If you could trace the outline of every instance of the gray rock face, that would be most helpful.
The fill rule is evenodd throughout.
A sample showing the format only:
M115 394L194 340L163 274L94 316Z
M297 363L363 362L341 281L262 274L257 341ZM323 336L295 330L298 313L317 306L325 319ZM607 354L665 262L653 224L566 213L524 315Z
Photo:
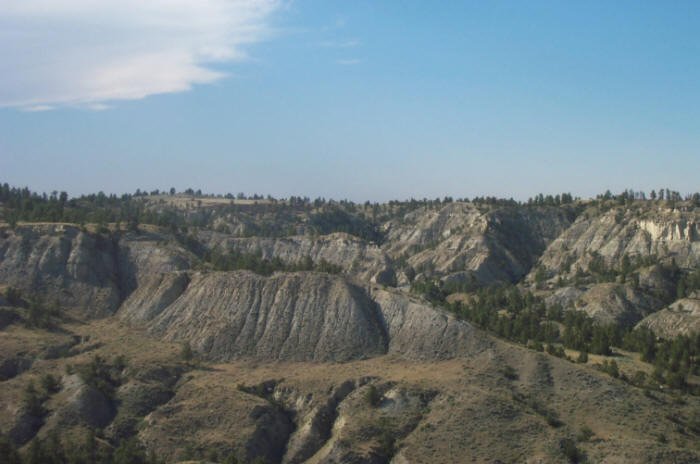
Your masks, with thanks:
M61 306L81 309L89 317L101 317L113 314L120 305L122 300L138 286L153 275L190 268L189 254L178 246L167 245L164 238L156 234L127 234L116 243L108 236L86 232L69 225L54 224L25 226L19 227L14 231L3 229L0 234L0 283L20 288L26 296L43 298L46 303L58 301Z
M672 338L679 335L688 335L700 332L700 299L696 298L683 298L675 302L666 308L648 316L639 323L637 327L646 327L650 329L658 336L666 338Z
M583 311L598 322L605 325L610 324L619 324L625 326L631 326L653 312L661 308L664 304L659 300L642 292L620 284L610 283L603 283L584 288L565 287L558 289L551 295L545 299L546 305L560 304L563 309Z
M264 238L260 237L242 238L236 238L221 234L207 232L200 235L210 249L217 248L224 250L230 249L243 253L260 253L264 259L278 258L289 263L296 263L308 257L315 263L325 261L340 267L344 273L355 276L362 280L366 281L375 275L383 273L387 274L392 272L391 261L385 253L376 245L369 244L354 236L344 233L335 233L316 237L308 236L296 236L281 238Z
M404 388L385 384L372 384L359 388L349 395L337 408L337 417L333 425L330 438L326 442L307 462L324 464L343 463L355 463L378 464L389 462L396 462L396 456L402 456L398 462L409 462L406 457L383 445L378 435L387 431L381 427L388 421L397 425L393 430L395 441L402 440L412 432L423 418L436 393L430 391ZM374 422L366 409L371 408L366 399L369 388L374 388L379 398L375 409L381 410L381 422Z
M105 430L107 436L117 440L123 439L134 435L137 431L138 424L140 419L152 411L160 405L165 403L171 399L173 395L173 391L165 385L154 383L147 383L136 381L132 381L120 386L116 393L116 401L119 406L118 412L115 418Z
M145 324L152 333L170 340L187 340L202 356L217 360L248 357L264 360L343 361L394 353L408 357L433 359L451 357L471 352L479 346L481 337L471 326L401 293L375 289L371 298L365 291L341 277L310 272L278 273L270 277L264 277L245 271L179 274L164 275L139 288L125 303L120 313L122 318L131 322Z
M665 209L648 211L643 215L639 215L630 210L617 208L590 219L582 216L567 230L549 246L540 259L540 263L552 274L559 274L565 277L572 277L578 268L588 270L592 252L599 254L608 266L619 267L625 254L631 258L639 256L655 256L660 261L669 261L672 257L679 267L692 268L700 265L700 235L697 230L700 220L695 212L683 212Z
M515 282L528 272L546 246L560 234L571 222L564 211L551 208L505 208L483 212L471 203L452 203L436 211L420 209L407 214L402 220L389 221L384 227L388 239L384 247L393 258L405 257L409 265L426 277L455 275L455 280L474 279L477 283Z
M419 300L399 292L380 289L374 289L372 295L380 309L388 335L389 341L388 352L400 354L409 358L418 359L445 359L477 352L486 346L485 339L470 325L449 314L433 308Z
M128 233L119 240L118 247L118 272L123 296L125 297L149 279L163 273L189 269L191 265L191 258L188 252L178 245L166 242L166 237L157 234L145 233L136 234Z
M122 316L133 321L141 320L147 323L152 332L170 340L189 340L196 350L211 359L223 360L238 357L250 357L271 360L341 361L382 354L386 351L386 335L373 303L361 289L338 277L315 273L276 274L267 278L246 271L234 272L195 273L190 276L191 281L179 298L156 314L154 310L140 311L143 305L131 304L134 300L144 301L144 293L160 301L172 287L157 283L155 287L145 286L139 289L125 306ZM149 308L159 307L150 303Z
M47 425L49 429L66 426L81 424L96 428L102 428L110 423L116 412L116 408L109 399L100 391L94 387L85 383L79 376L75 375L64 376L62 395L66 397L66 401L48 418Z
M371 283L392 287L397 287L397 277L395 271L392 269L386 269L375 274L370 280Z
M569 286L557 289L545 298L545 303L547 307L558 305L565 309L576 309L576 304L581 296L585 293L585 290Z
M328 441L331 437L333 424L337 417L337 410L340 403L357 388L359 382L349 380L334 389L325 401L311 408L307 406L306 398L291 398L287 395L278 393L277 389L273 394L275 399L284 403L297 419L297 427L288 442L282 464L298 464L307 461L319 451Z
M114 243L104 237L83 232L74 227L59 225L36 225L20 227L13 231L5 230L0 237L0 282L20 288L25 294L42 296L50 302L57 300L61 305L80 308L90 315L99 316L110 314L119 306L120 301L118 281L115 274L116 264Z
M436 210L430 210L423 208L417 209L408 213L400 220L394 220L387 223L383 226L386 237L385 249L393 256L413 254L416 249L432 246L454 235L465 235L469 232L485 233L487 225L486 218L474 205L466 203L453 203Z
M676 286L672 280L664 273L660 265L656 264L648 267L639 269L638 273L639 279L639 288L650 295L654 295L665 301L670 301L676 296Z
M156 274L144 282L140 288L129 296L122 306L120 314L126 321L141 322L150 321L156 317L183 294L190 282L190 276L185 272L172 272L174 273Z

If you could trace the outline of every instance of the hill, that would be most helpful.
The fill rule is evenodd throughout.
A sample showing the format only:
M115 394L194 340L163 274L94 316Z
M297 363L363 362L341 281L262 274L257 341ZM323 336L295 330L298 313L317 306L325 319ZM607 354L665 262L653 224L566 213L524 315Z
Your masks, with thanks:
M27 460L59 455L58 462L115 462L178 461L300 463L543 462L695 462L700 461L700 340L695 312L700 281L700 206L695 198L647 201L624 195L581 201L565 196L537 198L528 203L492 199L416 201L369 204L302 199L201 197L186 195L47 197L3 186L0 234L0 377L0 444L6 457L18 452Z

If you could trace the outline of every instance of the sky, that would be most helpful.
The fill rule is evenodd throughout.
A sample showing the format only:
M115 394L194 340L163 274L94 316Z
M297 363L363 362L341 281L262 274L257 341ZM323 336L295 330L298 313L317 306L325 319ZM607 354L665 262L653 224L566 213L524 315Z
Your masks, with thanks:
M73 195L103 191L109 193L192 188L212 193L236 192L378 201L415 198L494 196L524 200L538 193L570 192L585 198L605 191L671 189L684 193L700 191L700 1L502 1L164 0L0 0L0 181L42 192L66 191Z

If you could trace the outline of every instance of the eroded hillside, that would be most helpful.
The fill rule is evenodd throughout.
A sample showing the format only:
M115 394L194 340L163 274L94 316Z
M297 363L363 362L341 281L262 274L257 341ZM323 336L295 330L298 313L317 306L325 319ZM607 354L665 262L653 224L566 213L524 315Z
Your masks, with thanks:
M62 204L51 220L7 201L2 212L9 223L0 229L0 419L3 449L18 448L25 456L40 452L93 453L112 456L149 451L167 462L197 459L213 462L323 463L520 462L696 462L700 459L700 431L698 305L700 246L697 205L693 202L596 200L525 204L508 201L432 201L361 205L304 200L190 198L181 195L80 200Z

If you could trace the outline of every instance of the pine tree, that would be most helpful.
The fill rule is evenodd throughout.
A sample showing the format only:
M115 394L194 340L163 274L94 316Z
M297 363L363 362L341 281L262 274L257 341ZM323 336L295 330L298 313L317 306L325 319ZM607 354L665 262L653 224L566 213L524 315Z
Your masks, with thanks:
M45 414L45 410L43 406L43 400L36 389L33 381L30 381L27 385L24 392L22 403L24 408L29 415L36 417L41 417Z
M113 464L147 464L147 457L140 442L135 438L131 438L122 442L122 444L115 450L113 458Z
M194 357L194 353L189 342L184 342L181 349L180 356L182 360L189 363Z

